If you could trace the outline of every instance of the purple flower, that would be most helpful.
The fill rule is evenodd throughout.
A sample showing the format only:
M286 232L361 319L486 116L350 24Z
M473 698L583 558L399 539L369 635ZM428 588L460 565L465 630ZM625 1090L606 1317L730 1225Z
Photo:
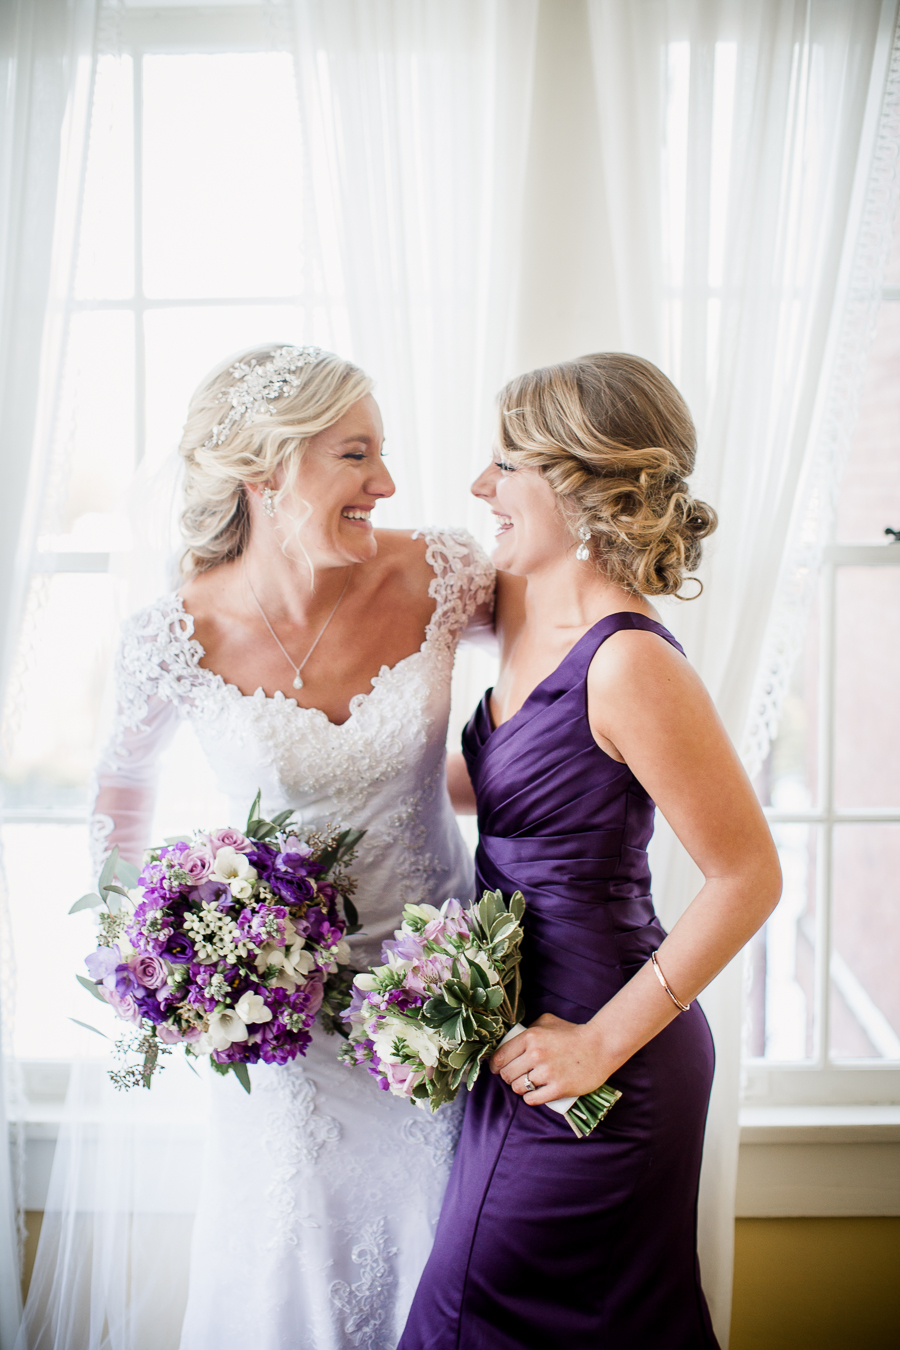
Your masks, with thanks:
M115 990L101 986L99 991L108 1003L112 1006L118 1017L127 1022L137 1025L141 1020L141 1013L133 996L129 994L123 997L119 996Z
M179 860L179 865L196 884L202 882L208 877L213 864L213 854L207 849L201 846L195 845L186 849L182 854Z
M91 979L98 984L105 981L108 977L113 975L122 961L121 951L117 944L107 947L99 947L85 958L85 964Z
M268 942L282 943L285 936L285 922L287 918L287 909L283 906L260 905L255 911L244 909L239 917L237 925L239 932L244 939L259 947Z
M173 962L186 964L192 961L195 954L193 944L183 933L175 933L170 930L170 934L161 953Z
M241 853L250 853L254 846L253 842L236 830L228 828L210 832L206 837L214 855L222 848L228 846Z
M194 1028L190 1029L196 1033L192 1036L187 1033L183 1033L166 1022L161 1022L157 1027L156 1033L158 1037L163 1043L172 1045L177 1044L190 1039L199 1039L199 1029Z
M127 964L138 983L148 989L157 990L166 984L167 976L165 967L162 961L156 956L148 954L138 954L129 958Z
M440 916L430 921L425 927L422 933L422 938L426 941L436 941L444 937L452 937L460 934L467 935L470 930L466 914L458 900L449 898L441 907Z

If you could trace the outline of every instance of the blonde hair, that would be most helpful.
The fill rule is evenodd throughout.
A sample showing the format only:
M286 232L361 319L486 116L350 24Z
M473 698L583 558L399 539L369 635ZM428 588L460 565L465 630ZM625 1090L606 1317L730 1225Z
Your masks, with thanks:
M269 483L280 466L286 471L276 502L288 495L293 488L308 439L333 425L373 388L373 380L353 364L327 351L312 363L301 367L296 385L287 386L279 398L273 399L265 415L249 423L239 420L220 445L215 443L215 428L221 424L227 404L222 398L236 383L231 370L237 362L264 364L281 350L281 344L253 348L227 358L204 379L191 400L179 450L184 462L184 506L180 524L187 547L181 562L182 573L192 575L241 556L250 537L250 517L245 484Z
M703 539L717 527L715 510L690 495L686 480L695 467L696 432L686 404L670 380L648 360L622 353L599 353L526 373L507 384L499 395L499 444L502 456L512 466L536 467L560 498L564 515L576 538L580 529L589 531L588 546L595 564L610 581L643 596L678 595L687 573L700 566Z

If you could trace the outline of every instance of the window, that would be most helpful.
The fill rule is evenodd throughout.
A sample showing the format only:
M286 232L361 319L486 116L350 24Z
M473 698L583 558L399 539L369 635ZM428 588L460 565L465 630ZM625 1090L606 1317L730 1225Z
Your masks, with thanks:
M900 655L900 545L887 531L900 528L900 384L900 230L894 241L853 444L841 488L832 539L823 562L818 595L783 710L781 724L758 784L781 855L785 884L781 905L751 945L747 1039L749 1100L883 1102L900 1100L900 984L895 966L900 943L900 723L896 686Z
M15 1052L24 1059L98 1054L104 1043L67 1019L105 1020L72 978L92 944L90 916L65 917L72 902L92 885L87 849L86 807L117 627L126 610L166 589L164 570L152 574L153 532L166 528L166 501L147 498L159 470L176 449L189 396L207 370L229 352L267 340L316 342L346 350L340 295L323 295L321 275L312 273L302 230L302 154L292 55L278 49L268 6L236 5L207 15L202 8L131 7L119 12L118 52L98 61L76 265L67 312L66 352L53 443L55 460L13 680L4 710L5 738L3 843L19 972ZM155 829L161 834L179 831L204 799L211 818L221 814L211 775L186 728L167 759ZM56 941L42 952L43 980L27 978L35 931L52 927ZM134 588L136 567L147 573L145 594ZM123 499L137 471L130 510Z

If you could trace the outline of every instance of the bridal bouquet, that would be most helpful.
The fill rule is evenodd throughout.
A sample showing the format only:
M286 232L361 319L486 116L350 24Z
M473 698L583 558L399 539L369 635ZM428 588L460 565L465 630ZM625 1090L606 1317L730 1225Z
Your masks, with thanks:
M342 869L352 858L364 830L299 832L287 810L268 822L259 816L260 797L257 793L244 833L228 828L170 840L145 852L142 871L110 854L101 874L98 894L85 895L69 910L100 909L98 946L85 960L90 978L76 978L133 1029L116 1044L124 1067L110 1074L117 1087L149 1086L160 1057L179 1044L193 1057L209 1055L212 1068L223 1074L233 1071L247 1092L251 1091L247 1065L259 1061L282 1064L306 1052L311 1039L309 1029L325 998L329 981L340 984L350 951L345 935L359 930L352 898L356 882Z
M504 1042L526 1029L517 1021L520 990L519 966L525 898L517 891L506 906L501 892L487 892L468 911L454 898L440 906L406 904L395 939L382 944L384 964L354 978L350 1004L343 1017L351 1025L348 1042L339 1056L346 1063L364 1065L384 1089L435 1109L454 1099L463 1084L471 1091L484 1061ZM622 1094L605 1084L586 1096L564 1098L547 1105L564 1115L577 1137L588 1136Z

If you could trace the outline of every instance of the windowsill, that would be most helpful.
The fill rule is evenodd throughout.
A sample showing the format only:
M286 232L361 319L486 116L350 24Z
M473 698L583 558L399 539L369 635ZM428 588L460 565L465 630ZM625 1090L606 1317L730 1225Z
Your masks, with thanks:
M736 1197L737 1217L832 1217L900 1215L900 1104L745 1105L740 1112L740 1147Z
M799 1144L900 1142L900 1104L842 1104L838 1105L811 1105L743 1106L739 1112L741 1146L771 1143Z

